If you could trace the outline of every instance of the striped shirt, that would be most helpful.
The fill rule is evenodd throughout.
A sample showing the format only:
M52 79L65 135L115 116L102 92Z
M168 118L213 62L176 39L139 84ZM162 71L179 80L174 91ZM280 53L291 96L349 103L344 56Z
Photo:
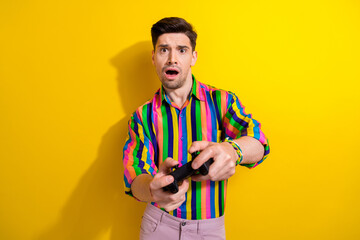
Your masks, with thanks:
M157 173L159 164L169 157L179 161L179 166L191 161L191 156L188 151L193 141L203 141L220 142L226 138L236 139L242 136L251 136L258 140L264 145L265 151L264 157L257 163L243 165L252 168L261 163L269 153L269 148L267 139L260 128L260 123L252 118L251 114L246 114L243 107L235 94L209 86L199 82L193 76L193 86L188 98L181 109L173 103L166 94L163 88L159 89L151 100L138 108L129 121L129 133L125 144L123 157L124 171L125 192L131 196L131 184L135 177L141 174L149 174L153 176ZM190 181L189 188L186 194L186 199L180 207L170 212L171 215L184 219L190 219L194 220L215 218L224 215L227 185L228 180L218 181L207 180L200 182ZM159 207L156 203L151 204Z

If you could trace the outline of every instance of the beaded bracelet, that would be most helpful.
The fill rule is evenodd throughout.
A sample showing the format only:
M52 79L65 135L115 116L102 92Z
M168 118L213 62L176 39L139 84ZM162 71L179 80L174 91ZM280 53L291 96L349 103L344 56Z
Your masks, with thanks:
M239 145L234 141L233 141L228 138L227 138L223 141L226 142L230 143L235 150L238 156L238 158L236 162L236 165L238 165L242 162L243 158L243 154L241 149Z

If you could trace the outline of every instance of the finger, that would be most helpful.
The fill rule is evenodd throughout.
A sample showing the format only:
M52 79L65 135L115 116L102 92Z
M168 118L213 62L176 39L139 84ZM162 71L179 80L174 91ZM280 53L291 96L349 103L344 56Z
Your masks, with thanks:
M235 167L227 166L224 167L216 169L214 169L214 172L209 172L209 174L210 178L214 181L218 181L227 179L231 177L231 176L235 174Z
M163 208L168 212L172 211L180 207L185 200L184 198L184 201L177 202L173 204L170 204Z
M208 174L204 176L200 174L192 176L192 180L195 181L200 181L211 180L215 181L220 175L219 172L221 171L226 172L229 169L224 169L224 171L223 170L223 168L228 167L223 165L223 161L222 161L224 157L223 154L220 153L213 157L214 161L211 165L210 165ZM206 153L205 150L202 152ZM201 155L197 156L200 157L200 156Z
M195 143L194 141L189 149L189 153L192 153L197 151L201 151L207 147L212 143L208 141L195 141Z
M160 176L162 177L157 177L158 173L150 183L150 188L154 190L160 189L168 185L174 181L174 177L170 175Z
M185 179L179 187L179 192L175 194L177 194L182 195L186 193L189 187L189 180L187 179Z
M178 164L178 161L175 160L169 157L167 158L160 164L159 168L159 172L167 174L169 173L171 168Z
M193 169L197 169L201 166L207 161L211 158L213 158L215 157L217 153L215 148L211 147L207 147L194 159L192 163L192 167Z
M208 174L211 180L216 181L227 179L235 173L235 168L236 164L231 159L230 160L226 154L219 154L214 158L214 162L211 166Z
M189 187L189 180L187 179L185 179L182 184L183 185L179 186L179 191L171 196L172 202L171 201L167 207L167 208L171 209L170 211L179 207L180 207L185 200L186 199L185 195Z

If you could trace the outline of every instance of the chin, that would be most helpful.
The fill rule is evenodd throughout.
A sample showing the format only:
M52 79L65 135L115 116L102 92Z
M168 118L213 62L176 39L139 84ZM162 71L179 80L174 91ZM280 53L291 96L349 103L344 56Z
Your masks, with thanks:
M165 85L163 82L163 86L168 89L176 89L181 88L182 85L178 83L171 83L165 82Z
M164 79L162 82L163 86L168 89L176 89L180 88L184 85L184 81L178 80L170 80Z

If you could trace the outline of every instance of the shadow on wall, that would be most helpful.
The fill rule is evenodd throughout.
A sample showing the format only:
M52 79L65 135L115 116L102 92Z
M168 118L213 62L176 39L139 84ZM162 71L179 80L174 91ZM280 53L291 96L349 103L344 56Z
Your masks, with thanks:
M93 163L82 177L72 194L64 206L56 223L42 233L35 239L44 240L86 240L97 239L102 235L109 233L109 239L113 240L126 239L138 239L142 214L146 205L124 194L123 179L122 150L127 134L127 123L131 115L136 109L139 106L152 97L155 91L159 88L160 84L151 62L151 54L152 46L150 41L140 42L126 49L111 59L111 63L118 71L117 81L119 94L121 103L127 116L114 125L110 127L103 137L98 150L98 155Z

